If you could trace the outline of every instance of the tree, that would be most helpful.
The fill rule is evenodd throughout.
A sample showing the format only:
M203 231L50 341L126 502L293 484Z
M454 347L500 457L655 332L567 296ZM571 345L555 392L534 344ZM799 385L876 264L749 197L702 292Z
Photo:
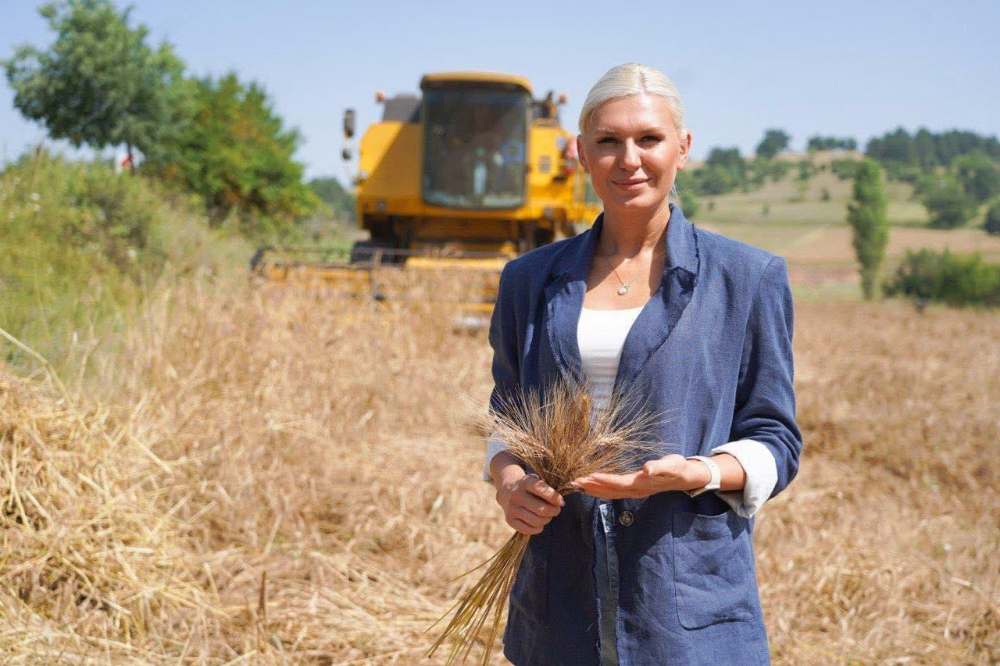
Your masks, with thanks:
M780 129L769 129L765 131L765 136L756 148L756 155L761 158L770 159L788 147L791 137Z
M853 181L853 200L848 206L847 220L853 230L852 244L859 264L863 295L868 301L874 297L879 268L884 258L888 241L887 202L881 179L881 170L877 162L871 159L865 159L859 165Z
M974 152L981 152L996 161L1000 161L1000 141L994 136L981 136L973 132L958 130L952 130L938 134L933 133L922 127L911 137L901 126L893 132L871 139L866 146L866 156L879 160L889 173L891 169L906 166L913 166L925 171L937 166L949 167L956 158Z
M739 182L729 170L720 166L707 165L695 171L694 176L698 193L704 195L720 195L731 191L739 185Z
M964 191L979 203L983 203L1000 193L1000 165L984 153L978 151L955 158L952 167Z
M917 154L917 158L922 169L929 170L938 165L940 161L937 151L937 144L934 135L928 130L923 127L919 129L914 138L914 148Z
M887 166L902 166L916 164L917 160L916 148L912 138L904 128L900 127L891 133L887 133L884 137L871 139L867 145L865 152L866 156L877 160Z
M810 152L818 150L855 150L858 146L858 142L854 139L850 137L839 138L834 136L821 136L817 134L810 137L806 142L806 149Z
M58 36L48 51L41 51L29 45L18 47L12 59L3 62L7 78L15 93L14 104L27 118L43 123L52 138L69 140L76 147L86 144L96 148L125 145L134 166L133 148L137 148L147 157L155 153L159 145L181 122L183 86L178 85L183 75L183 65L166 42L154 50L146 44L148 29L142 25L132 28L129 24L130 9L120 12L107 0L69 0L63 3L47 3L38 10Z
M967 194L953 177L947 176L942 176L928 183L924 183L923 203L928 212L930 219L930 228L949 229L961 226L968 222L975 212L977 206L974 200Z
M325 203L330 206L333 217L345 221L353 221L355 216L355 201L353 196L333 177L313 178L308 184L314 193Z
M711 166L724 168L728 170L742 178L746 170L746 164L737 147L727 148L713 147L706 159L706 163Z
M835 159L830 162L830 170L837 176L839 180L853 180L856 174L860 161L851 158Z
M996 200L989 208L987 212L984 224L984 228L990 235L1000 235L1000 200Z
M807 151L848 150L854 150L858 147L855 139L850 137L838 138L838 137L814 135L807 140Z
M707 195L716 195L723 194L746 184L748 167L746 162L740 154L738 148L723 148L715 147L709 153L705 165L692 173L698 194Z
M167 158L148 161L149 168L168 180L180 182L203 197L215 222L219 222L234 213L239 216L243 231L253 233L281 232L290 230L289 223L312 212L318 203L318 197L302 182L303 166L292 158L301 138L295 130L284 128L281 118L275 114L265 91L257 83L242 84L234 72L216 80L206 78L195 81L193 97L194 116L162 154Z

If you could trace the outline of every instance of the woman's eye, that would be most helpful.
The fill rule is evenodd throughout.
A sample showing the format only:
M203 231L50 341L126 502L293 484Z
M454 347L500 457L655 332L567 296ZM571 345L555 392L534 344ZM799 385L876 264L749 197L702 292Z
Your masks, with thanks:
M600 144L615 143L617 140L612 137L605 137L600 139L599 139L597 143Z
M660 139L660 137L650 135L642 138L642 141L647 142L658 142Z

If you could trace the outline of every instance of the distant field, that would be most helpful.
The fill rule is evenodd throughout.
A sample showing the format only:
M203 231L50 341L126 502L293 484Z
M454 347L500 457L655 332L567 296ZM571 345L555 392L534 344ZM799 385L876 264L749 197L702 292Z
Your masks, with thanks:
M793 175L779 183L770 183L759 191L704 198L695 222L698 226L779 254L788 261L791 281L796 295L807 300L860 297L859 282L846 213L851 194L851 182L841 180L829 173L821 173L811 178L804 193L798 193ZM970 227L952 230L928 229L926 211L920 202L910 200L911 187L904 183L887 183L890 240L882 275L887 278L908 249L929 248L964 253L978 251L989 261L1000 261L1000 237L987 235L976 220ZM829 201L820 200L825 187L830 194Z

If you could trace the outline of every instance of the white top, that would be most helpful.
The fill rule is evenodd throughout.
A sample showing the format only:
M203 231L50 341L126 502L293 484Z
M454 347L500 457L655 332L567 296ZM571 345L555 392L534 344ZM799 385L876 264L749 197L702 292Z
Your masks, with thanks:
M579 318L577 334L584 372L587 378L590 394L596 409L603 410L607 405L615 381L624 342L630 329L644 307L640 306L635 308L616 310L597 310L584 307Z
M578 324L577 334L583 367L595 408L604 409L614 385L623 345L628 333L645 306L620 310L594 310L583 306ZM719 490L713 491L741 516L749 518L767 501L777 481L776 459L766 445L756 440L746 439L726 443L712 449L711 454L728 453L736 458L744 469L746 476L744 489L725 491ZM487 440L487 451L482 480L492 483L490 464L494 456L504 449L503 443L493 434Z

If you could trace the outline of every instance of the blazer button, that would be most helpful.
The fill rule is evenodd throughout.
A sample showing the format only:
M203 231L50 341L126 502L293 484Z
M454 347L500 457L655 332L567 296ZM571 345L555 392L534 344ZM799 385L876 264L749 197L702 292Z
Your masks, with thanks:
M619 523L626 527L630 526L634 521L634 517L632 512L625 510L619 516Z

